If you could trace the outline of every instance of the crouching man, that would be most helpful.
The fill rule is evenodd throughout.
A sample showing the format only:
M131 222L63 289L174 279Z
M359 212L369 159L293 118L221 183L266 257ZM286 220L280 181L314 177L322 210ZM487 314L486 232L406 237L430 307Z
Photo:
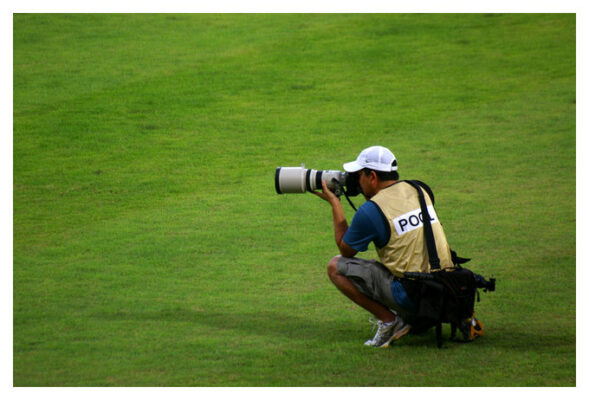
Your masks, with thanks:
M411 283L403 278L403 272L430 272L429 258L425 241L421 211L417 191L409 184L399 180L396 158L390 150L381 146L374 146L363 150L355 161L343 165L345 171L355 174L364 196L367 200L357 211L349 228L339 198L332 193L323 181L323 191L313 193L329 203L332 209L336 243L341 255L332 258L328 265L328 274L331 280L342 293L358 305L373 314L378 320L378 328L374 337L364 345L385 348L408 333L411 327L401 316L415 313L415 305L407 294L406 287ZM429 211L441 269L453 268L451 252L441 225L433 208L433 195L429 187L422 184ZM366 251L370 242L374 242L381 262L354 257L359 252Z

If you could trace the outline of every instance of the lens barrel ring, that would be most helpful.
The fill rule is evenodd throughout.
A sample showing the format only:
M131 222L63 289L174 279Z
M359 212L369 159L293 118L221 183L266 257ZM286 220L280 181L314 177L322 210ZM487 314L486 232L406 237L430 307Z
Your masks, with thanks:
M277 193L278 194L282 194L282 192L280 188L280 173L281 167L279 167L276 169L275 176L275 189Z
M322 188L322 176L324 171L323 170L319 170L316 172L315 181L316 188Z

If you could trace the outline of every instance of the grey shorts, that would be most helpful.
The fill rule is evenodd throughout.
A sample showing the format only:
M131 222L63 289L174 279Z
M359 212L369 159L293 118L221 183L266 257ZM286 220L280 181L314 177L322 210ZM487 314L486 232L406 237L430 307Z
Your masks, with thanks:
M348 278L360 292L381 304L396 311L402 311L395 301L392 294L391 287L394 277L389 270L377 261L358 258L352 258L340 257L337 263L337 270L339 274Z

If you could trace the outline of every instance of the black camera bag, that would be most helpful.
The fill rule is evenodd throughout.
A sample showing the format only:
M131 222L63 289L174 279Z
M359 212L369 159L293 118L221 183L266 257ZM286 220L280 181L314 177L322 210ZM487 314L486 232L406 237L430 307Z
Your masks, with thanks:
M430 262L431 273L417 273L405 272L405 279L401 280L410 297L417 305L417 314L407 321L412 325L412 332L417 333L425 331L436 326L436 340L439 348L442 344L442 323L450 323L452 328L451 337L454 338L457 326L466 319L473 316L474 310L475 296L477 292L477 284L474 273L468 269L461 267L460 264L469 261L469 259L460 258L452 250L452 259L457 268L450 270L442 270L440 265L428 211L424 196L418 181L404 181L410 184L417 190L422 211L425 238Z

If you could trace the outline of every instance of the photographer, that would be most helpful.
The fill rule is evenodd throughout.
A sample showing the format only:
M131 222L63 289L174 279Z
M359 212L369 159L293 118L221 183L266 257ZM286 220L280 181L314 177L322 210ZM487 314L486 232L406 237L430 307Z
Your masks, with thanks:
M365 342L366 346L385 347L409 333L410 327L401 317L415 313L415 305L407 294L410 283L403 279L403 272L431 272L425 240L420 206L416 190L407 183L399 180L396 158L391 151L381 146L373 146L362 151L355 161L344 164L344 170L355 175L366 201L357 211L349 228L339 198L322 182L322 192L312 192L317 196L330 203L333 213L335 240L341 255L332 258L328 265L328 274L331 280L340 291L354 302L378 318L378 328L374 338ZM453 267L451 253L443 230L433 208L433 195L427 185L421 184L424 190L437 250L442 270ZM371 241L375 243L380 262L354 257L359 252L366 251Z

